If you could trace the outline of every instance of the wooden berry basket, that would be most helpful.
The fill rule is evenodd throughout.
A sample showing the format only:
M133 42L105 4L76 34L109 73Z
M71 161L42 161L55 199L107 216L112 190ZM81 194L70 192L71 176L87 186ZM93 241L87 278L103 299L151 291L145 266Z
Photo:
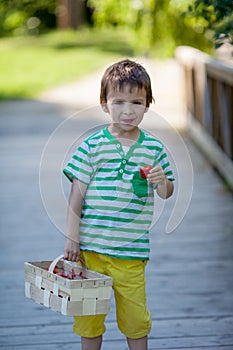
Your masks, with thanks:
M24 265L25 273L25 296L55 311L67 316L78 316L104 314L108 314L110 310L110 302L112 286L112 278L108 276L87 269L83 266L79 266L75 263L70 262L65 260L61 260L63 256L60 256L53 261L26 262ZM54 273L55 265L57 270L66 273L72 270L76 275L74 279L65 278Z

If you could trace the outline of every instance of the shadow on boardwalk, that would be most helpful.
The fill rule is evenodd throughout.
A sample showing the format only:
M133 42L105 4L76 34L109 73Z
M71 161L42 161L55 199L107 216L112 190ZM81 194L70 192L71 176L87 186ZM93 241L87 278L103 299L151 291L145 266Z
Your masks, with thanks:
M48 139L56 128L72 113L83 106L85 100L81 97L72 104L61 104L48 95L40 101L14 101L0 104L1 142L0 150L2 167L1 176L1 301L0 347L4 349L45 349L52 350L59 349L76 350L80 348L80 339L72 333L72 319L53 312L24 298L24 288L23 265L24 261L51 259L60 254L63 248L63 236L54 224L63 225L65 218L65 210L56 200L56 182L61 170L63 155L71 141L96 124L107 123L106 116L91 113L93 109L81 114L63 125L55 135L56 143L50 147L52 157L44 169L45 188L51 200L48 210L52 223L43 206L39 185L39 170L41 155ZM166 203L151 232L151 258L147 268L148 305L153 317L153 328L149 338L149 349L233 349L233 279L232 275L233 261L232 197L211 167L190 141L186 134L182 136L191 157L194 179L191 202L187 212L180 225L169 235L164 232L179 192L187 202L185 195L190 190L187 186L192 185L189 166L183 162L178 135L172 128L165 128L163 123L147 119L144 127L164 140L172 154L176 150L175 162L178 166L175 197ZM127 349L126 342L116 327L114 305L113 301L111 311L107 318L107 331L104 337L103 350ZM89 78L76 85L77 91L82 91L83 97L89 95L88 101L91 105L91 89L98 84ZM161 111L171 116L172 106L168 103L170 94L161 107ZM171 93L177 94L176 81L169 88ZM156 90L165 89L165 80L160 87L159 82ZM64 190L68 194L68 185L65 181ZM74 90L66 90L67 96ZM185 185L180 179L187 179ZM87 86L85 91L81 87Z

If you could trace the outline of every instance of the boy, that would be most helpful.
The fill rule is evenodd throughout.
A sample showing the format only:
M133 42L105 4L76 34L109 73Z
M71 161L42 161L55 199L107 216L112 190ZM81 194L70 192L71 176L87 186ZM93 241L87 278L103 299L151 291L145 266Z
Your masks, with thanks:
M153 100L150 78L145 69L140 64L127 59L111 65L105 72L101 81L100 103L103 111L111 117L111 124L107 127L90 136L81 144L64 170L65 175L72 181L67 217L67 225L66 240L64 250L64 258L73 261L78 261L82 256L88 268L113 277L113 287L116 303L116 310L118 327L126 337L130 350L147 350L147 337L151 328L151 317L146 305L145 282L144 270L149 256L149 243L148 232L153 216L154 192L155 188L158 195L165 199L172 195L174 178L163 145L152 136L139 129L139 125ZM74 331L82 337L82 350L100 350L102 341L102 335L105 331L104 320L106 315L74 317ZM152 167L147 177L139 169L147 166Z

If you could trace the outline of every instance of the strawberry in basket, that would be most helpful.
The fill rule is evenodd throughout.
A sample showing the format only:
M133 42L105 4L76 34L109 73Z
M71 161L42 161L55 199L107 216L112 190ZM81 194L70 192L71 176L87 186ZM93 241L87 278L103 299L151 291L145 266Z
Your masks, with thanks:
M82 272L81 270L77 276L73 268L71 269L73 270L66 272L68 271L60 272L55 272L57 275L62 277L67 278L71 280L74 280L79 278L83 279L87 279L87 278Z

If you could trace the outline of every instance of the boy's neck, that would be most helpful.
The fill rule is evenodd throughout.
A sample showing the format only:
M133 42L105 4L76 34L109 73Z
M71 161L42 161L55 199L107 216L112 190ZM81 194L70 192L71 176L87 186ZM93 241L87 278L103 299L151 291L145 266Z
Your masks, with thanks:
M123 130L118 128L115 124L111 124L108 128L109 131L111 135L120 141L122 145L129 146L130 146L136 142L134 141L137 141L140 135L140 129L137 127L129 131Z

